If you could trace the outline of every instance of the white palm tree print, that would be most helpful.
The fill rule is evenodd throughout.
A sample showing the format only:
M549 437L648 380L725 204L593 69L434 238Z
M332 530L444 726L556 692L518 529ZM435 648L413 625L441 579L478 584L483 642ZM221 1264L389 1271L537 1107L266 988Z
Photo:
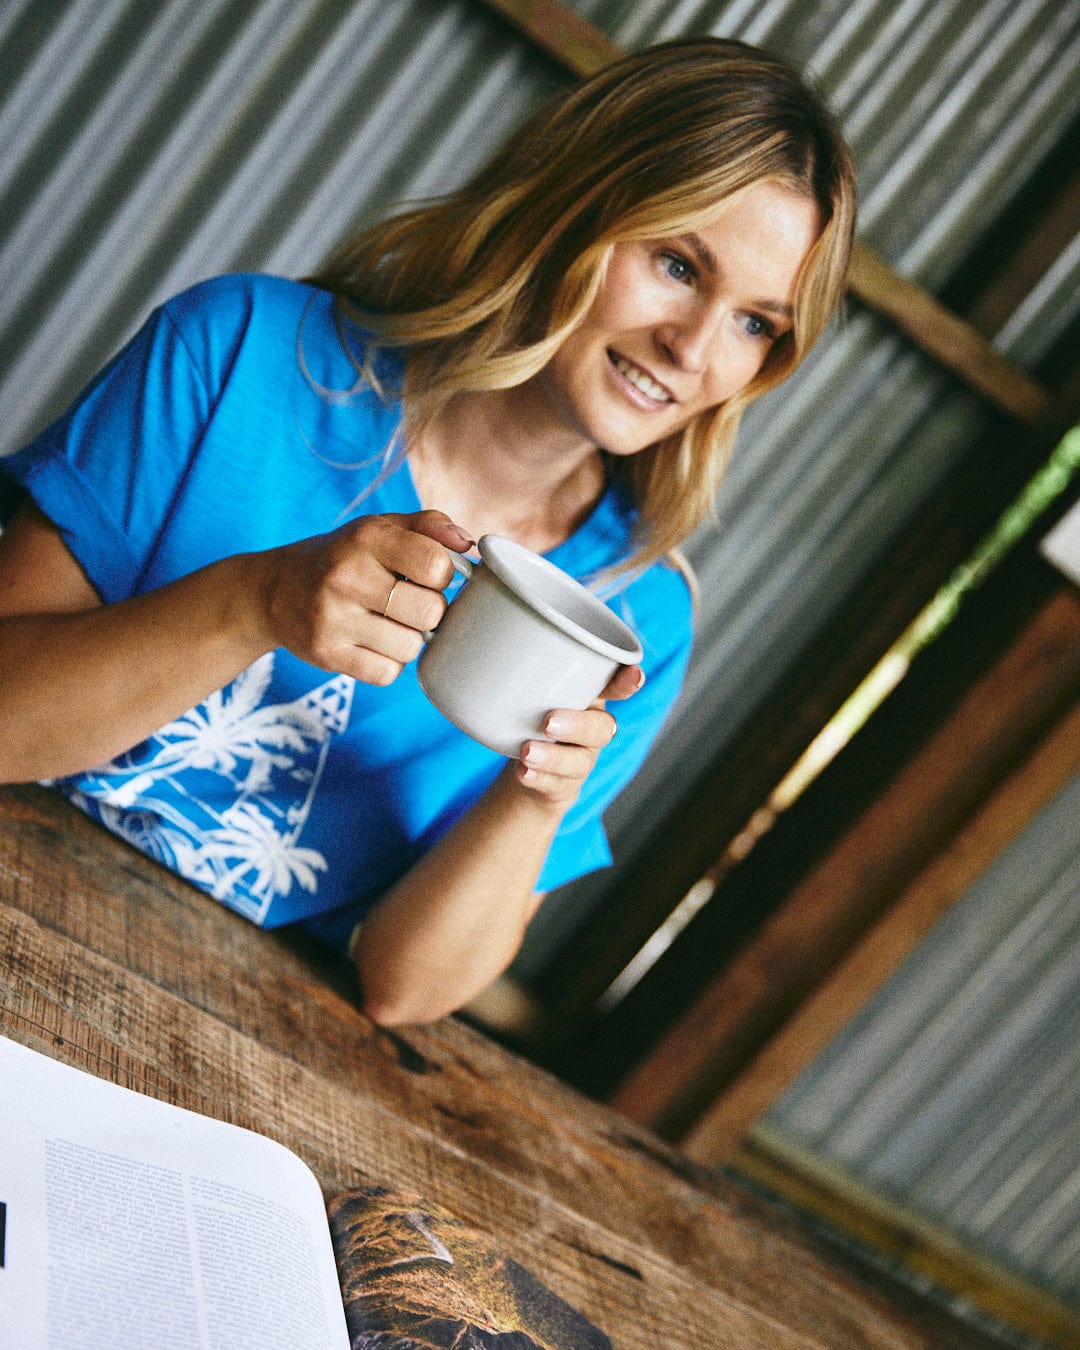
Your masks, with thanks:
M176 775L190 769L202 769L229 777L241 791L259 792L273 768L289 768L295 754L325 739L329 731L317 710L300 703L259 706L273 672L274 653L267 653L227 686L159 731L152 739L158 748L152 758L132 764L126 756L100 767L100 776L133 775L124 786L116 786L110 800L119 807L131 806L149 785L166 774ZM244 780L238 780L237 772L243 762L249 765Z
M238 881L253 869L256 875L248 886L257 893L288 894L295 880L305 891L314 892L318 886L316 873L326 869L325 856L312 849L298 847L277 829L276 823L249 801L242 801L225 813L223 828L209 832L200 851L200 863L216 873L214 892L219 899L228 896Z
M327 865L324 854L298 842L310 813L332 738L348 725L354 681L337 675L290 703L263 703L274 671L274 653L264 656L224 688L156 733L145 745L82 777L70 795L110 828L259 923L264 920L274 897L288 895L295 885L313 894ZM228 791L198 793L202 774L228 781Z

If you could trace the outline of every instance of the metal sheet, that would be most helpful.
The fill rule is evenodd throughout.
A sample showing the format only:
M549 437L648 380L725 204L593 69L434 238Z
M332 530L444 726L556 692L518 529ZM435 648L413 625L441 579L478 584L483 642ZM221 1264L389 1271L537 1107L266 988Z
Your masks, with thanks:
M202 277L227 270L254 269L297 274L312 269L362 213L402 197L447 189L488 153L529 106L561 81L509 29L475 3L432 0L311 0L307 3L179 0L154 6L74 0L63 6L10 6L0 41L1 138L0 146L0 394L7 450L59 409L159 299Z
M937 926L916 952L774 1107L765 1124L896 1200L943 1225L975 1247L1074 1305L1080 1304L1080 822L1079 777L1058 794Z

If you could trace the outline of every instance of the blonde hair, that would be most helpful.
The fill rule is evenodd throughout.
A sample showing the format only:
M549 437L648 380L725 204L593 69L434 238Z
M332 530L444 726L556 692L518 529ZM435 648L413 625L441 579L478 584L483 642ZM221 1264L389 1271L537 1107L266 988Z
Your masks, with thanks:
M378 345L406 349L403 395L406 443L459 392L503 389L521 384L537 373L584 317L600 288L613 245L621 241L679 234L706 226L743 190L767 180L790 187L817 202L822 228L798 279L793 330L777 340L752 384L727 402L700 415L682 431L611 465L629 484L640 513L641 531L633 566L644 566L674 549L710 512L745 406L786 377L817 340L842 296L855 219L855 176L850 154L832 115L799 74L784 62L743 43L711 37L663 43L625 58L538 110L468 184L444 198L413 206L366 228L342 245L311 281L334 292L347 315L372 332Z

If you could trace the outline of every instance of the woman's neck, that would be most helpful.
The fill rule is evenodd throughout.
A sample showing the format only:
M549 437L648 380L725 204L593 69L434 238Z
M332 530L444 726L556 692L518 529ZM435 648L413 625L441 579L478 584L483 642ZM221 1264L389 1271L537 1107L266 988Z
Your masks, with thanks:
M421 506L444 511L475 539L491 532L509 537L538 552L547 552L562 542L583 522L603 493L607 476L597 447L539 430L538 419L523 417L514 400L498 393L460 395L427 428L417 444L409 446L408 459Z

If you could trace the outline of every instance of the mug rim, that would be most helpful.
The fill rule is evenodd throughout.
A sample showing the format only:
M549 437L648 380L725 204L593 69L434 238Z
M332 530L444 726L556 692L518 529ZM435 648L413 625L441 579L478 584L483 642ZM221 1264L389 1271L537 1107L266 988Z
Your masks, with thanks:
M641 660L644 651L632 629L602 601L577 580L542 555L504 536L489 534L481 537L478 543L479 554L495 576L523 601L558 628L589 648L620 664L633 664ZM515 556L550 576L556 584L576 593L603 618L603 622L612 626L625 641L621 646L583 627L554 606L515 571L511 560Z

